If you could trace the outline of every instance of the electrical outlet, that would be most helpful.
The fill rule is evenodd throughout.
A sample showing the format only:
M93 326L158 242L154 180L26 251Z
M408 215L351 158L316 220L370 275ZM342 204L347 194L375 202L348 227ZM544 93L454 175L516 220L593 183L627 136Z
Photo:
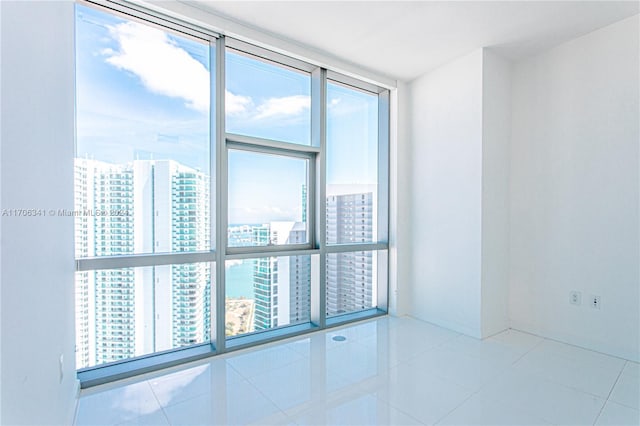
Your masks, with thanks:
M62 383L64 375L64 355L62 354L60 354L59 361L59 379L60 383Z
M570 303L574 305L581 305L581 292L576 291L572 291L571 293L570 291Z
M592 295L590 297L590 304L592 308L596 309L600 309L601 305L601 301L600 296Z

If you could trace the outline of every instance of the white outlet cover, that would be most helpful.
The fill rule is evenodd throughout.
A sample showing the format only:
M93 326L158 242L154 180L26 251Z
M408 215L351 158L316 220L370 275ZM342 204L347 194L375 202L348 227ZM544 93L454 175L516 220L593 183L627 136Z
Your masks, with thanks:
M592 295L591 295L589 301L590 299L590 306L594 309L600 309L601 307L601 300L600 296Z
M581 305L581 292L575 291L571 291L570 294L569 302L574 305Z

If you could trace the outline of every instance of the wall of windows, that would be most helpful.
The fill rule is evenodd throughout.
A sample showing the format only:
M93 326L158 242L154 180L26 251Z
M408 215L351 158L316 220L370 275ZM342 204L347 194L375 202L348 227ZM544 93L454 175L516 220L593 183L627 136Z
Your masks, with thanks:
M76 363L84 386L142 371L387 312L388 191L389 91L335 72L168 18L118 6L113 10L84 3L76 5L76 87L75 230L76 252Z

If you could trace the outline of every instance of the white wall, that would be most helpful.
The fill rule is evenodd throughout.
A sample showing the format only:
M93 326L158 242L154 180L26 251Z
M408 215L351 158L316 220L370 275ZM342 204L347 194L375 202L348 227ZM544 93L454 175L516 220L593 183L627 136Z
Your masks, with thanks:
M639 194L639 70L638 15L566 43L543 54L517 64L513 77L513 121L511 154L510 319L515 328L637 361L640 357ZM571 290L582 291L582 306L568 304ZM589 295L601 296L601 310L589 308Z
M412 237L410 243L411 269L408 289L408 311L412 316L473 336L480 337L481 267L482 121L482 73L483 51L480 49L409 83L410 139L410 158L407 162L410 172L410 181L406 190L410 200L406 219L402 219L403 226L408 227Z
M480 49L409 83L409 154L401 162L411 173L406 189L406 215L400 214L399 236L409 228L412 236L409 246L407 311L416 317L480 338L511 327L637 361L640 349L640 274L639 73L638 17L636 16L569 42L512 67L489 49ZM569 304L569 292L582 291L583 303L578 307ZM591 309L588 302L591 295L601 296L601 309Z
M509 144L511 129L511 64L489 49L484 49L483 53L482 136L482 223L481 320L483 337L492 335L508 328L508 286L509 234Z
M2 366L2 340L0 336L0 424L2 421L2 385L3 381ZM0 99L2 99L2 56L0 53ZM3 209L2 196L2 174L0 171L0 215ZM2 238L2 222L0 219L0 267L2 264L2 246L1 242ZM0 166L2 163L2 133L0 130ZM0 308L2 305L2 275L0 272ZM1 111L2 107L0 102L0 129L2 129L2 115ZM2 315L0 311L0 332L2 329ZM1 53L2 33L0 29L0 51ZM0 24L2 21L2 8L0 5Z
M74 7L72 2L23 2L1 1L1 11L2 111L0 180L2 184L1 205L3 209L73 209L74 99ZM71 424L75 402L74 305L73 219L57 217L6 217L1 217L0 249L2 253L0 268L2 287L1 311L2 363L2 424ZM63 379L59 374L59 355L64 357Z
M408 313L422 319L479 338L495 334L508 328L509 190L509 159L511 79L511 64L488 49L479 49L415 80L409 84L410 152L404 160L410 167L410 177L406 195L410 220L399 222L411 232L410 248L409 301Z
M410 279L411 251L411 229L406 224L410 209L410 195L407 190L411 181L409 168L402 166L408 164L410 158L408 121L408 95L406 83L398 82L397 88L391 91L390 132L390 192L389 265L389 313L398 316L407 314L409 301L408 292Z

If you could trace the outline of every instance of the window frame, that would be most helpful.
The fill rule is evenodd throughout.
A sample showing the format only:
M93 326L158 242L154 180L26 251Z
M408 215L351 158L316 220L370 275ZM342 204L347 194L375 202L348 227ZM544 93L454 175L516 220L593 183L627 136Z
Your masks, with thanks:
M315 211L315 181L316 173L315 166L318 150L302 146L303 149L298 149L296 145L282 142L227 133L225 141L227 152L227 158L230 150L268 155L273 154L288 158L304 160L308 161L307 186L307 212ZM311 250L316 247L315 224L315 215L307 215L307 243L301 244L292 244L269 246L255 246L239 247L227 245L225 249L226 255L255 254L266 254L285 251L304 250ZM226 165L226 172L228 177L228 161ZM228 207L228 198L224 204ZM227 231L229 225L227 217L227 224Z
M323 64L313 64L272 50L219 34L208 29L144 7L119 0L76 0L76 3L147 24L208 43L210 54L211 85L209 149L210 221L210 251L145 254L77 258L74 265L77 272L110 269L207 262L211 262L211 334L208 342L76 370L83 388L255 345L386 314L388 310L389 252L390 89L329 69ZM378 96L378 234L371 243L326 245L326 170L327 86L328 80ZM278 154L308 160L307 213L308 243L280 246L229 247L227 239L228 221L228 149L237 149L266 154ZM225 130L225 57L227 48L287 67L309 73L311 77L311 141L306 145L229 133ZM299 323L228 338L225 329L226 261L269 256L295 256L311 254L310 323ZM378 288L375 308L326 318L326 264L328 254L354 251L385 252L385 262L378 262Z

